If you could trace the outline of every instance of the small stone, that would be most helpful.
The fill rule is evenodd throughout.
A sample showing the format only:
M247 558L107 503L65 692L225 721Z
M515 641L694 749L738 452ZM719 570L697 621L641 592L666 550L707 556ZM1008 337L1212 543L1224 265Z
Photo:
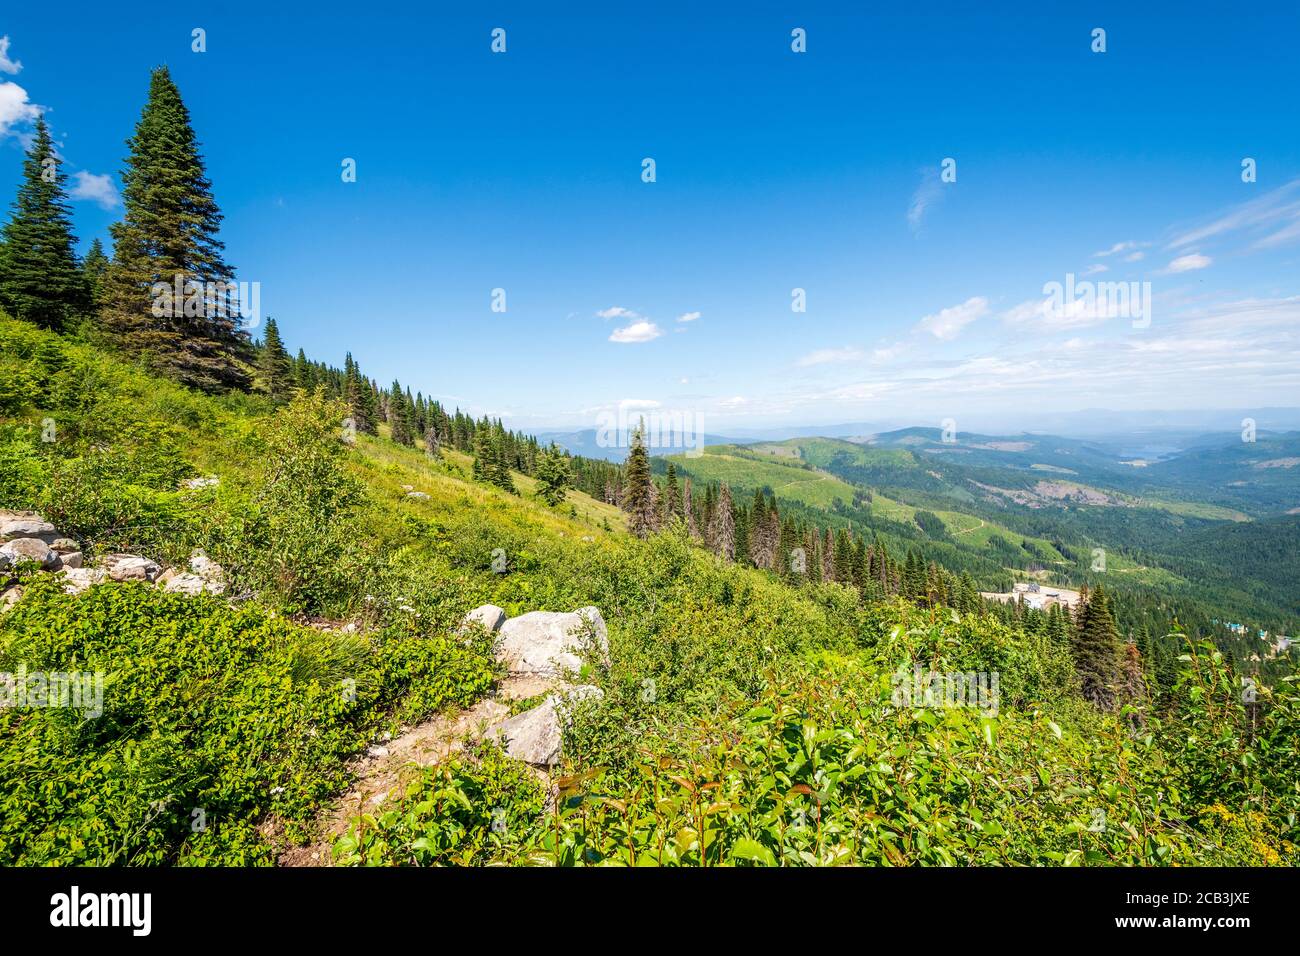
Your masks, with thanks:
M61 568L69 568L78 569L83 566L83 554L79 551L64 553L59 556Z
M61 554L81 551L81 545L73 539L65 537L55 537L49 546L55 551Z

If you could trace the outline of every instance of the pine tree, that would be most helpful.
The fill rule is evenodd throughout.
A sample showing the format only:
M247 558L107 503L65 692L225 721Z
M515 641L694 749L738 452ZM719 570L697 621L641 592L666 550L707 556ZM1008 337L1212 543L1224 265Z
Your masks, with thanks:
M650 470L648 456L644 441L643 426L639 425L632 433L630 448L624 468L624 486L623 509L629 514L629 530L640 537L645 537L654 529L650 511L652 504Z
M414 443L410 412L406 399L399 382L395 379L388 396L388 418L391 430L391 438L395 443L408 446Z
M166 67L158 67L152 74L148 99L129 145L130 151L122 176L124 219L111 227L115 256L105 276L104 324L126 350L144 355L158 368L185 384L210 392L248 388L245 363L253 359L248 337L239 324L241 303L217 233L222 216L212 194L188 111Z
M568 457L553 443L548 448L543 450L537 459L536 476L539 486L539 494L547 503L553 506L562 502L565 498L571 479Z
M82 263L82 271L92 307L97 309L102 305L103 299L105 276L110 261L104 252L103 244L97 236L92 242Z
M709 539L712 549L716 554L734 562L736 556L734 520L731 493L728 485L723 483L710 529Z
M681 514L681 504L676 472L674 465L670 460L667 466L664 495L664 512L665 522L676 516Z
M279 333L277 324L273 318L268 316L263 340L259 348L257 359L258 377L260 389L273 399L280 400L287 398L293 385L292 364Z
M683 512L685 516L688 535L694 541L701 540L694 509L692 482L690 476L684 480L683 489Z
M1120 642L1107 595L1099 585L1091 594L1087 603L1082 609L1072 647L1076 670L1079 676L1082 695L1101 710L1111 710L1115 707L1120 661Z
M490 480L492 469L492 452L490 436L486 427L475 430L472 445L473 462L472 469L472 476L475 480L484 481Z
M23 163L23 179L12 207L11 217L3 230L3 244L0 248L0 302L15 317L47 329L60 330L78 313L87 310L91 303L90 292L75 254L70 212L65 193L65 179L44 118L37 117L33 139Z

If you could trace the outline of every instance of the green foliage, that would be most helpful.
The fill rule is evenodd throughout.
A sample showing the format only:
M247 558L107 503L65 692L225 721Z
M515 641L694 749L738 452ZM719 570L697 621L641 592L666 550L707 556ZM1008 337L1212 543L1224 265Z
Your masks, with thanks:
M303 835L317 807L348 780L345 758L360 749L390 714L418 720L448 705L466 705L490 686L496 670L481 645L464 646L450 639L379 638L322 633L297 626L254 604L235 609L218 599L172 596L143 585L101 585L75 598L64 594L48 577L30 582L22 603L0 620L0 666L5 670L104 673L103 714L93 717L68 709L38 708L0 710L0 861L6 865L212 863L270 863L273 848L256 831L270 813L285 824L290 838Z

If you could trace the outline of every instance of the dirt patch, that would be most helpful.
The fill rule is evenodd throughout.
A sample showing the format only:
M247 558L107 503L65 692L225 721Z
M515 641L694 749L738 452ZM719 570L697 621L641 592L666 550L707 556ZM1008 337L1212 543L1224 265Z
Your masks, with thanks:
M424 767L436 765L464 748L467 743L480 740L489 727L510 715L511 701L532 698L552 688L554 682L545 678L523 676L506 678L491 696L458 713L438 716L408 729L392 740L376 742L350 766L355 778L351 789L322 812L317 823L317 837L306 846L288 848L278 856L277 864L281 866L331 866L330 847L336 838L346 832L349 821L359 813L377 810L387 800L400 794L401 788ZM269 832L276 830L276 823L268 823Z

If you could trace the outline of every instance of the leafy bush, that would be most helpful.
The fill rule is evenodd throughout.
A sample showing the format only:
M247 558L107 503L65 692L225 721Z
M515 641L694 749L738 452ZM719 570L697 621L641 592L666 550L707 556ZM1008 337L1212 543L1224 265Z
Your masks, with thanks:
M469 704L491 686L496 668L481 644L466 646L449 638L404 638L377 642L355 635L325 634L292 624L273 612L251 605L236 609L217 599L178 597L144 585L102 585L76 597L63 594L47 576L30 582L22 603L0 619L0 667L9 672L104 672L103 715L88 719L79 711L49 708L9 709L0 712L0 863L7 865L79 864L270 863L272 848L255 829L269 812L284 820L290 840L303 837L317 807L347 784L346 758L365 745L382 724L400 718L421 719L446 706Z

